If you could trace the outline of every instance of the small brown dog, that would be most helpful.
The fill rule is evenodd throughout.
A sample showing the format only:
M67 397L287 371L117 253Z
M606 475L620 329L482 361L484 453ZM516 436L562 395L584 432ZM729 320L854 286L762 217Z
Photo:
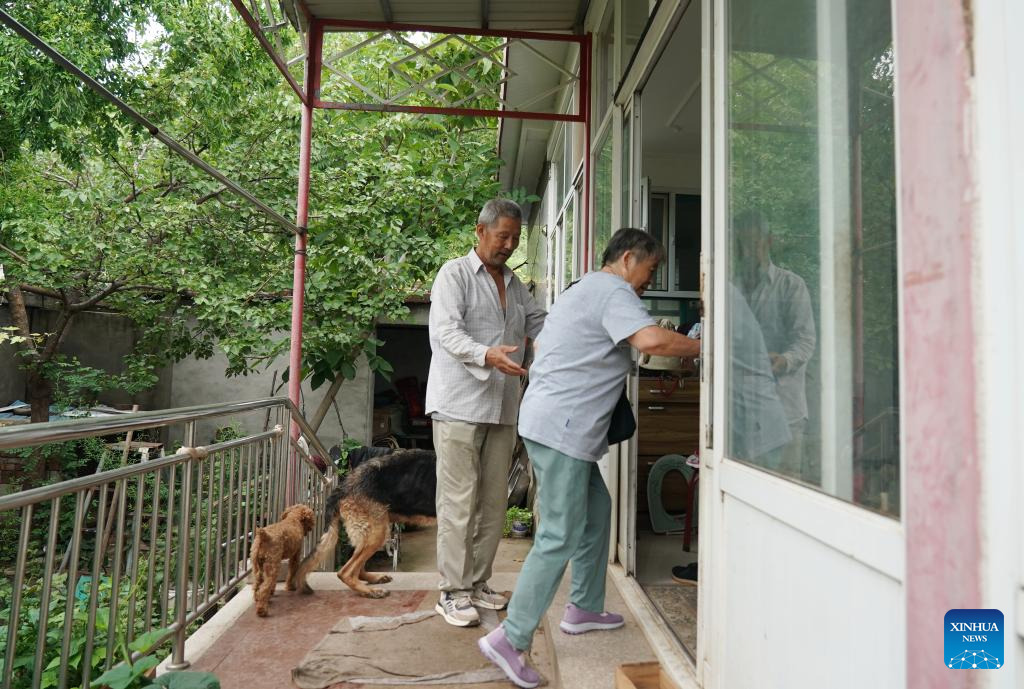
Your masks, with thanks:
M302 557L302 545L304 537L315 525L314 511L303 503L288 507L282 514L280 521L262 528L257 528L253 540L251 556L253 571L252 587L258 616L267 616L271 597L275 590L280 563L285 559L289 559L289 572L286 582L287 590L294 591L296 587L296 577Z

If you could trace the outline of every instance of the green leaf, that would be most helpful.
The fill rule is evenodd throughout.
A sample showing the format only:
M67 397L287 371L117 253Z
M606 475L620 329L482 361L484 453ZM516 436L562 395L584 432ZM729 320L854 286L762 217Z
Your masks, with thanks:
M220 681L213 675L209 673L202 673L184 670L184 671L173 673L166 673L155 680L153 684L170 689L220 689Z
M167 634L168 628L155 629L135 637L128 645L129 649L135 652L142 653L148 652L155 644L159 642L161 638Z
M220 689L220 683L216 676L210 673L194 671L177 671L163 674L155 679L154 684L169 689Z
M110 687L110 689L127 689L136 679L139 676L133 672L132 666L122 663L112 668L101 675L90 683L90 687Z

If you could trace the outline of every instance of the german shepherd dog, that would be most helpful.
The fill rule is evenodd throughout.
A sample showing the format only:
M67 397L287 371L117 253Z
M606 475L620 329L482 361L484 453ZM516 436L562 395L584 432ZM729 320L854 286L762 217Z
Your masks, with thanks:
M364 566L371 556L380 549L388 537L391 522L426 526L436 523L435 491L436 487L436 455L432 451L412 449L364 448L350 452L350 470L338 488L331 493L326 502L325 521L327 528L316 549L302 561L297 577L299 589L305 593L313 592L306 583L307 575L335 551L342 521L355 552L336 574L340 580L360 595L371 598L383 598L389 593L386 589L369 587L391 581L389 575L368 573Z

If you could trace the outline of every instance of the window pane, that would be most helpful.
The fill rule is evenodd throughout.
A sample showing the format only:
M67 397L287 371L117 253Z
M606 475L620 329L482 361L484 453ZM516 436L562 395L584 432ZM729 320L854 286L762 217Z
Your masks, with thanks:
M621 172L620 218L621 216L620 227L632 227L632 207L631 186L632 160L631 141L631 116L629 112L623 116L622 137Z
M669 215L668 194L654 193L649 196L649 224L648 231L656 236L667 253L669 245ZM667 260L662 260L659 264L648 291L666 291L668 287L668 281L667 277L669 268Z
M727 321L728 345L726 450L730 456L810 484L840 498L893 515L899 515L897 284L896 275L896 204L893 111L893 58L889 0L823 0L796 4L774 1L728 0L729 44L727 62L729 210Z
M674 233L675 249L674 273L672 289L679 291L699 291L700 263L701 209L699 196L679 194L675 197L675 222Z
M564 216L564 245L563 260L564 262L563 281L560 289L565 289L574 278L574 242L575 236L574 213L575 199L573 194L566 206Z
M603 22L594 42L596 73L596 82L594 110L594 124L600 123L609 109L614 93L616 81L615 66L614 3L611 3Z
M594 245L594 258L593 265L594 269L600 269L600 259L611 237L612 231L612 188L613 140L610 127L600 142L594 162Z
M647 23L653 4L642 0L627 0L622 3L623 21L622 52L620 58L620 69L619 80L623 78L627 68Z

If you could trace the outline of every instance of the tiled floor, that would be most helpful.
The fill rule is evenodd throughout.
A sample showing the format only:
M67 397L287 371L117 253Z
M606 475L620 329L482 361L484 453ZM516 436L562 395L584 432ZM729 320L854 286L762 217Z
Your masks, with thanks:
M637 537L637 580L676 635L692 655L696 653L697 588L678 584L671 577L672 566L685 565L697 561L696 541L692 544L690 552L683 552L681 535L662 535L642 531Z

